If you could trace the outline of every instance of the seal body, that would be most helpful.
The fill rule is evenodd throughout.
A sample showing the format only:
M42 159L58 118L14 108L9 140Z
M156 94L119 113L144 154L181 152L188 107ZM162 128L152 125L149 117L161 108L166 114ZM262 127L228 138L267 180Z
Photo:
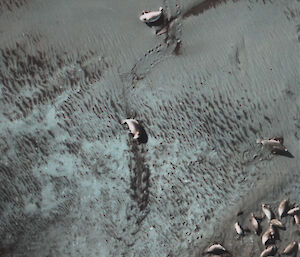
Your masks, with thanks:
M286 215L289 203L288 199L285 199L279 204L278 209L278 214L281 219L284 215Z
M127 124L130 132L133 136L133 140L134 139L138 141L138 143L144 144L148 142L148 136L144 128L137 120L133 119L124 119L122 122L122 124Z
M277 237L278 239L278 232L276 228L277 227L274 227L271 223L269 227L266 231L262 236L262 244L265 246L267 246L274 243L276 239Z
M294 221L296 225L300 226L300 220L299 215L294 215ZM300 251L300 250L299 249L299 251Z
M256 218L252 212L250 215L250 222L255 233L256 234L260 234L261 229L257 219Z
M238 235L242 236L244 233L244 231L240 224L239 224L237 221L234 225L236 231Z
M270 222L270 224L274 226L275 227L282 229L285 229L285 227L280 221L276 219L272 219Z
M282 254L290 255L294 253L299 249L297 249L298 247L298 243L294 241L295 242L292 242L286 246L286 247L282 252Z
M273 256L277 251L277 247L275 245L271 245L273 246L270 246L261 253L260 257L266 257L270 255Z
M271 210L268 205L264 204L262 204L262 209L264 213L269 220L273 219L274 215L272 211Z
M283 138L281 137L272 137L274 138L266 139L257 139L256 142L265 146L270 150L272 154L280 155L285 156L290 158L294 158L294 157L287 149L283 144Z
M272 137L274 138L266 139L257 139L257 141L255 142L262 144L262 145L274 148L279 148L284 150L287 151L287 150L283 145L283 138L281 137Z
M137 121L134 119L126 119L122 121L122 124L127 124L131 134L132 134L134 139L138 139L139 135L139 125L138 121Z
M226 251L226 250L221 244L217 243L215 244L214 244L210 246L206 249L204 253L209 254L222 254L228 251Z
M277 227L271 224L270 223L268 230L270 233L271 238L275 240L279 238L279 235Z
M292 216L296 215L300 213L300 207L296 207L291 209L287 212L287 214Z
M266 231L262 236L262 244L265 246L267 246L273 243L274 243L274 239L272 237L270 233L270 231Z
M157 22L161 17L163 14L163 9L161 6L158 11L143 11L139 18L140 20L141 21L147 23L151 23L149 24Z

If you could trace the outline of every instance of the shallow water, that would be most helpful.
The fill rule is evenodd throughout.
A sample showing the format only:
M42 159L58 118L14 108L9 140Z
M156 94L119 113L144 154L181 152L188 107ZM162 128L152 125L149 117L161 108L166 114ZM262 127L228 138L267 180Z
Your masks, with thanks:
M212 9L207 1L190 2L163 1L165 2L127 1L126 5L116 1L54 1L50 3L26 0L0 5L1 88L0 99L1 117L0 158L0 253L4 256L199 256L211 242L218 241L228 248L233 256L258 256L262 248L259 237L251 234L237 240L233 226L236 220L248 227L249 212L260 213L261 203L269 203L274 210L283 197L299 204L299 183L300 73L300 4L296 1L211 1ZM157 9L161 4L172 19L167 34L156 36L154 31L138 20L138 14L144 9ZM283 136L285 145L296 158L272 155L255 142L258 137L268 138L273 136ZM120 122L130 116L142 121L149 138L147 144L137 145ZM299 241L299 230L288 217L285 221L287 227L277 245L280 250L292 240ZM236 217L238 211L243 211L243 215Z

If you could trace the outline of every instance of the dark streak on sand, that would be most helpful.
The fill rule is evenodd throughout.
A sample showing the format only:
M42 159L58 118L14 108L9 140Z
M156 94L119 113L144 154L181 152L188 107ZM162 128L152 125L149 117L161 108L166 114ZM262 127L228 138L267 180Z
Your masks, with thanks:
M294 48L278 53L278 62L272 62L273 75L258 72L254 81L248 65L256 57L245 53L250 50L237 33L233 47L234 64L226 62L236 80L224 80L227 76L220 67L228 57L228 52L216 59L210 55L214 49L193 38L193 46L201 45L201 51L195 51L195 58L188 58L181 47L188 48L192 39L187 35L209 30L209 26L191 31L182 24L182 18L197 15L212 7L234 1L218 0L198 0L192 8L180 9L175 0L169 10L169 24L145 51L143 41L137 44L118 30L105 34L105 43L99 43L101 35L93 30L101 19L86 20L90 28L76 26L76 33L69 29L74 21L62 16L70 42L81 39L75 44L53 40L46 28L43 34L33 31L15 39L0 50L0 65L1 103L4 133L0 137L1 160L0 165L0 210L0 256L95 256L106 253L112 256L168 256L199 256L204 246L217 240L230 250L233 256L259 256L254 237L260 243L260 238L253 234L243 240L236 240L236 233L232 226L236 220L248 222L248 213L261 201L271 201L279 194L298 198L298 149L292 131L299 141L299 107L293 99L299 95L298 85L297 74L287 64L297 68L297 58L290 58ZM291 159L275 156L255 145L255 139L259 136L283 132L295 157ZM144 136L137 141L128 136L127 146L119 141L126 132L120 130L120 119L137 116L145 122ZM264 10L260 14L248 13L254 19L275 23L278 34L289 27L280 26L280 17L266 16ZM272 84L272 78L279 67L284 74L288 84L277 82L278 87L262 87L261 81ZM128 61L121 65L127 73L116 79L117 67L125 56L129 60L141 53L135 63ZM230 13L240 11L230 7L224 14L228 14L228 26L217 32L217 39L232 28ZM299 33L287 41L297 47L300 40L300 28L293 23L291 33ZM28 8L23 17L38 17L41 8ZM123 55L107 46L112 41L114 46L129 45L129 51L122 51ZM240 28L245 37L249 36L247 27L256 20L251 20ZM265 65L269 51L262 51L259 65ZM49 15L44 25L52 24L59 14ZM265 37L266 42L276 49L278 41ZM281 6L274 5L274 14L282 13ZM113 27L103 17L103 29ZM204 51L214 61L207 66ZM119 14L116 20L122 20L122 13L112 11L109 15ZM12 3L14 12L16 0L4 0L3 3ZM65 9L76 11L72 1ZM161 64L170 57L178 61ZM3 37L11 38L12 27ZM268 96L277 94L277 103ZM148 133L152 144L145 145ZM218 42L219 46L229 47L228 43ZM25 8L12 17L13 22ZM86 7L80 12L86 17ZM258 34L265 32L256 26ZM281 53L288 57L280 61ZM27 3L31 6L31 0L20 0ZM293 94L284 93L287 87ZM214 22L222 22L217 15ZM260 42L253 37L253 45ZM244 79L252 83L250 89ZM243 69L247 76L238 74ZM237 212L242 210L243 214L236 217ZM124 16L124 20L136 18Z
M198 15L211 8L216 8L216 6L222 3L226 3L226 0L206 0L194 6L188 10L183 14L183 18L187 18L190 16L194 16Z
M130 179L131 197L135 204L131 205L134 209L136 205L137 210L136 221L137 225L141 224L142 221L147 215L146 207L148 206L149 198L150 176L150 171L149 166L146 162L145 154L145 150L143 145L139 145L134 141L130 138L129 143L130 141L130 146L132 154L129 164L130 174Z
M163 41L165 43L161 43L150 49L134 64L130 71L130 79L131 87L135 88L138 81L143 80L146 76L156 64L160 63L162 59L166 58L168 52L172 51L172 53L176 56L180 55L180 51L182 46L181 33L181 28L182 26L180 17L181 15L181 11L180 6L176 3L176 12L173 16L169 17L165 14L163 16L157 23L147 24L148 26L152 26L156 28L156 34L159 36L163 34L166 35Z

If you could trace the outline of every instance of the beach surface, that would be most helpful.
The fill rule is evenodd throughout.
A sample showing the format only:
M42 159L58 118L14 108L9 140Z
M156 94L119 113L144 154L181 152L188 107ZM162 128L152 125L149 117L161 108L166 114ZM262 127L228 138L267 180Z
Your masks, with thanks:
M293 203L300 205L300 2L296 0L184 1L169 1L63 0L44 1L36 0L4 0L0 6L0 256L44 257L48 256L128 256L133 257L202 256L204 249L215 241L224 245L233 257L259 256L263 249L260 237L251 232L239 238L234 229L234 222L250 228L249 219L251 211L262 217L261 204L269 204L275 213L279 203L287 198ZM143 10L157 10L162 5L167 22L164 33L158 33L138 19ZM293 217L286 217L281 220L287 226L276 243L280 253L291 241L300 241L300 227L293 223ZM283 136L285 145L294 158L270 154L269 150L256 143L257 138L269 138ZM127 118L135 118L143 125L148 136L147 144L137 144L121 121ZM268 223L265 217L262 221L263 232L267 229Z

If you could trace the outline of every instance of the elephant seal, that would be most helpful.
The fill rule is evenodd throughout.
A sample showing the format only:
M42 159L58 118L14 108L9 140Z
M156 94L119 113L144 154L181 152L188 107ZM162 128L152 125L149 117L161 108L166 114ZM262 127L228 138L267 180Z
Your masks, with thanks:
M260 257L266 257L270 255L273 256L277 251L277 247L274 245L272 245L270 246L261 253Z
M243 236L244 234L244 230L239 223L240 222L236 222L234 225L236 232L238 235Z
M298 215L296 213L294 216L294 221L296 225L300 226L300 219ZM299 251L300 251L300 250L299 249Z
M254 231L255 234L259 235L261 231L261 228L258 221L252 212L250 215L250 222Z
M274 138L266 139L257 139L256 143L261 144L268 147L273 148L277 148L281 149L285 151L287 151L286 147L283 145L283 141L284 141L282 137L272 137Z
M144 128L137 120L133 119L124 119L122 122L122 124L127 124L130 132L133 136L133 139L137 140L140 143L147 143L148 139L147 133L146 132Z
M284 199L279 205L278 208L278 212L279 218L281 218L287 214L289 204L289 200L288 199Z
M294 158L294 157L287 149L283 144L284 139L282 138L284 137L272 137L274 138L266 139L257 139L256 141L257 143L267 147L271 152L273 154L285 156L290 158Z
M295 242L292 242L286 246L284 250L283 249L282 254L289 255L293 254L294 253L299 249L297 249L298 247L298 243L294 241Z
M262 209L265 215L268 219L268 220L272 220L274 216L274 214L271 210L269 206L265 204L262 204Z
M266 248L266 246L274 244L276 239L280 238L279 237L278 231L276 227L275 227L271 224L270 224L268 229L266 231L262 236L262 243Z
M137 120L133 119L126 119L122 121L122 124L127 124L130 132L133 136L133 139L138 139L140 131L139 130L139 124Z
M227 252L227 250L220 244L218 243L214 243L216 244L213 244L207 248L204 252L206 254L222 254Z
M285 230L285 226L280 221L276 219L272 219L270 222L270 224L274 226L275 227Z
M300 213L300 207L296 207L291 209L286 213L289 215L293 216Z
M161 6L158 11L148 11L144 10L140 16L139 18L140 20L141 21L145 23L149 26L151 27L154 26L158 26L163 24L164 18L163 9Z

